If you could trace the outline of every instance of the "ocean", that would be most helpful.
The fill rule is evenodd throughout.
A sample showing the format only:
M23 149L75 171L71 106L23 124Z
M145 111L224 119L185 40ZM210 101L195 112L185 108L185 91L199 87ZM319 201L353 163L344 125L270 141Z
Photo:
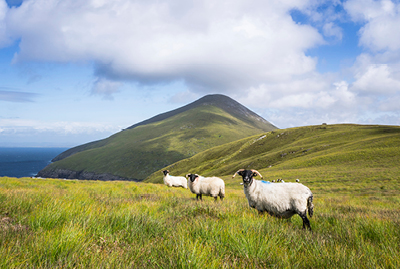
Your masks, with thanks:
M68 148L0 148L0 176L17 177L30 177L34 176L42 169L52 162L50 161L59 154L68 149Z

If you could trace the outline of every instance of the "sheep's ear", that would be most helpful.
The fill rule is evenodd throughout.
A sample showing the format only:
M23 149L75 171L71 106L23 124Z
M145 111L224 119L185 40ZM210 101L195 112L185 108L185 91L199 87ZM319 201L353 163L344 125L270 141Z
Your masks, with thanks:
M255 177L258 175L258 174L254 172L252 176Z
M243 172L245 171L238 171L237 174L240 174L238 175L243 176Z

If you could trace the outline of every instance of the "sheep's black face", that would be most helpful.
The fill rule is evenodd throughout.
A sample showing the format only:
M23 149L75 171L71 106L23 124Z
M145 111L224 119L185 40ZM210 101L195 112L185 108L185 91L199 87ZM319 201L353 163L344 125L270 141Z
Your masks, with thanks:
M189 174L187 175L191 182L194 182L195 180L198 176L197 174Z
M247 187L252 184L253 178L253 177L257 175L257 174L250 170L242 170L244 171L239 171L238 173L243 179L244 186Z
M165 171L162 171L165 177L169 172L168 170L163 170Z

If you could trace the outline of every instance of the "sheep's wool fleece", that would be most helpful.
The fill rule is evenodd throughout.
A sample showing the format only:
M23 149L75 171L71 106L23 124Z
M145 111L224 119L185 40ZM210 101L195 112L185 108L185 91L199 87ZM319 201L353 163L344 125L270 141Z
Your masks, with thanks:
M265 211L273 215L284 218L289 218L295 214L301 212L305 212L307 209L307 200L312 194L310 189L302 184L298 183L277 183L267 184L257 180L253 180L253 182L249 187L245 187L244 192L249 203L249 206L261 211Z
M169 187L178 187L183 186L181 187L187 188L187 179L184 177L180 177L170 176L169 174L165 176L164 175L163 181L164 179L164 184L168 186Z
M191 192L195 194L202 194L209 195L215 197L219 195L220 193L225 194L225 185L223 180L217 177L203 177L201 176L196 178L194 182L188 181Z

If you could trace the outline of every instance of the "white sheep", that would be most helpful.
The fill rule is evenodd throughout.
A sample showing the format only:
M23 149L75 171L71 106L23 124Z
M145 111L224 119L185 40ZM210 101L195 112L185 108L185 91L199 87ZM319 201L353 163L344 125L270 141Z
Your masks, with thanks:
M196 194L196 198L198 201L198 199L202 200L202 195L204 194L205 195L214 197L215 201L217 200L218 196L219 196L222 201L225 196L225 185L224 181L220 178L216 177L203 177L196 174L188 174L185 176L189 178L188 182L189 188L190 189L192 193Z
M280 218L291 218L294 214L298 214L303 219L303 228L311 229L310 223L307 217L307 210L310 217L312 217L314 205L313 204L313 195L309 188L299 183L289 183L273 184L269 182L252 179L258 175L262 178L262 176L257 170L250 170L240 169L234 174L232 178L238 173L243 179L244 192L248 201L250 207L257 209L261 213L266 212L273 216Z
M164 175L163 180L165 185L166 185L169 187L182 187L187 189L187 180L185 177L181 176L173 176L169 175L170 171L169 170L166 170L162 171Z

